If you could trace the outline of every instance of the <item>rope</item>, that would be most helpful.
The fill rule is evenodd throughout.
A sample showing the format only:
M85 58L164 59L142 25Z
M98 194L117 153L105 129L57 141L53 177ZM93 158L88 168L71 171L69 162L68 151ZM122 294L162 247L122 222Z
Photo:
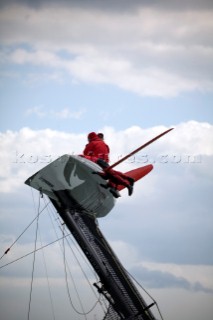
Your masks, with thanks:
M156 306L160 316L162 320L164 320L159 307L157 303L154 299L145 289L130 273L124 268L124 269L129 275L141 288L150 298L154 303ZM94 235L95 238L98 243L109 253L111 252L107 250L109 249L108 248L104 246L100 240Z
M76 260L84 276L92 290L96 297L97 299L98 297L96 296L96 292L90 282L86 274L83 269L79 260L70 244L68 240L68 239L73 240L70 237L68 238L66 238L67 243L69 247L72 252L72 253ZM71 242L75 245L74 241ZM96 276L96 280L98 280L97 278Z
M84 315L85 317L94 310L96 306L99 302L99 300L97 300L91 309L87 312L81 312L76 309L74 305L70 294L68 282L66 266L65 254L65 250L64 241L63 242L64 253L63 256L65 276L66 286L69 299L71 305L75 312L80 315ZM83 305L80 302L81 306ZM64 240L64 237L63 238Z
M42 249L42 254L43 260L45 271L47 282L49 295L50 299L51 307L52 315L54 320L56 319L55 316L53 301L52 296L50 284L47 270L47 266L45 258L44 252ZM39 234L40 240L41 246L42 244L40 231L39 229Z
M125 269L125 270L129 275L137 284L149 297L154 303L156 306L160 316L162 320L164 320L163 316L162 315L159 307L158 304L154 299L141 284L128 272L129 271Z
M32 293L34 277L35 260L35 259L37 243L38 229L39 214L40 204L40 194L39 196L38 213L37 217L36 226L36 230L35 239L34 248L33 263L31 279L30 294L30 296L28 308L28 320L30 319L30 311L31 307Z
M53 241L48 244L36 249L34 252L34 250L14 260L10 262L5 264L6 265L1 266L0 269L1 269L22 259L34 253L35 252L36 252L55 243L63 239L63 237L60 238ZM67 237L71 234L69 234L64 237Z
M49 212L49 208L48 207L51 201L47 202L40 212L40 193L39 196L39 202L37 211L36 209L34 196L32 190L31 191L35 210L37 213L35 217L26 227L23 231L16 239L0 258L0 260L8 253L15 244L28 229L36 220L36 226L34 246L34 250L12 261L0 266L0 270L1 269L22 259L32 254L33 254L33 261L31 278L30 291L28 307L28 314L27 319L30 320L30 314L32 302L33 285L34 279L35 266L36 252L44 249L44 248L61 240L63 240L63 247L64 245L64 239L71 235L70 234L64 235L60 238L49 243L43 246L41 241L41 247L37 249L37 244L39 229L39 217L42 212L47 208ZM82 271L91 288L92 288L95 293L96 298L98 299L89 311L85 312L76 287L73 278L72 280L82 308L83 312L79 312L75 307L72 302L69 290L67 275L67 269L65 275L66 282L69 299L75 312L79 314L84 316L86 320L88 320L86 316L94 310L98 303L102 305L101 301L100 296L98 297L85 274L79 261L69 243L67 239L68 246L69 245L76 260L79 264ZM49 280L47 274L47 269L46 265L45 258L43 257L46 270L46 276L47 278L50 297L53 315L53 319L55 319L55 315L54 313L51 293L49 285ZM64 259L65 257L65 246L64 248ZM66 270L66 264L64 261L65 268ZM71 276L71 272L69 270L70 274Z
M65 235L65 230L66 230L63 225L63 230L59 222L59 218L57 218L58 226L60 229L63 235L62 239L63 241L63 247L61 247L65 268L67 268L68 266L69 273L76 291L77 296L82 309L84 312L83 306L81 303L79 295L73 278L65 257L65 252L64 239L66 239L67 243L81 270L91 289L94 295L98 301L96 302L95 306L92 307L90 311L81 313L74 307L72 303L71 304L74 310L78 313L85 316L93 310L98 302L99 302L103 312L105 312L101 300L101 296L98 297L96 292L90 282L86 274L83 269L81 264L71 245L68 240L69 239L75 247L80 255L81 257L93 273L97 281L97 276L93 269L92 269L90 264L88 262L85 257L76 245L74 241L70 236L70 234ZM50 212L51 207L47 208L47 209L49 213L50 220L54 230L56 236L58 239L58 235L51 217L50 213L54 214L55 216L55 210L51 210L53 212ZM69 293L68 293L69 300L73 301L71 299L71 297ZM67 275L67 271L66 270L65 275ZM44 197L44 202L46 202L45 199ZM65 282L68 284L68 281Z
M83 269L81 264L69 241L70 239L71 243L75 246L75 248L80 256L84 261L84 263L88 266L90 270L93 274L97 282L99 280L96 273L95 274L94 270L88 262L88 261L85 256L86 255L83 255L81 250L80 250L79 246L76 245L76 243L72 237L69 234L65 236L65 237L67 244L72 252L73 256L74 256L77 263L78 263L80 270L81 268L82 273L87 281L87 282L97 300L98 299L101 297L98 297L96 292L90 282L84 270ZM51 223L55 232L57 238L58 238L58 234L57 233L51 217L51 215L49 215ZM65 228L62 229L60 223L59 225L59 220L57 217L58 226L62 232L63 235L65 235ZM50 211L49 211L51 207L50 207L48 208L47 208L50 214ZM55 210L51 212L53 213L51 214L55 214ZM63 249L61 246L62 253L63 255ZM70 268L69 271L69 272L71 276ZM103 306L101 305L101 306L103 310ZM44 201L45 203L45 199L44 197ZM71 237L66 237L69 236ZM101 303L100 301L100 305Z
M70 292L69 289L67 274L66 263L65 250L64 237L62 242L63 246L63 257L64 269L65 275L66 287L70 303L72 307L75 311L75 312L79 314L84 315L85 319L87 320L87 319L82 303L77 289L75 283L71 274L70 272L70 274L75 290L77 294L78 299L82 310L84 312L79 312L75 307L71 298ZM63 236L64 234L64 226L63 228Z
M76 256L71 247L70 242L69 244L68 239L70 240L75 247L81 257L84 261L85 263L93 274L97 281L99 280L97 276L97 275L94 270L91 266L91 265L88 261L85 256L82 252L82 251L77 244L73 237L66 238L67 240L67 242L75 257L78 262L78 260ZM58 236L54 225L52 220L51 215L49 215L51 223L55 232L57 239L58 237ZM64 223L60 221L58 216L55 220L57 220L58 224L58 226L60 229L61 231L61 224ZM49 210L54 207L50 206L52 207L47 208L50 214L50 212ZM56 210L52 211L52 215L55 215L55 211ZM83 273L85 272L81 269ZM45 198L44 201L45 203ZM81 268L81 265L80 266Z
M105 313L104 306L106 308L105 304L103 307L103 304L105 303L102 303L101 298L101 294L99 294L99 297L90 282L89 279L86 274L82 267L82 266L70 243L69 244L69 240L71 240L73 244L82 258L83 258L85 264L85 261L90 268L90 269L94 275L96 279L96 281L100 281L99 280L96 273L94 273L94 271L91 267L91 265L89 265L87 260L86 260L85 256L83 256L81 251L80 251L78 247L71 237L66 237L68 238L65 238L68 245L79 266L90 288L94 295L97 300L97 304L99 301L100 305L100 306L103 312Z
M37 215L30 223L17 238L11 245L9 248L7 248L3 255L0 258L0 260L8 253L15 244L27 230L39 216L45 209L49 204L48 202L43 209L39 212L38 213Z

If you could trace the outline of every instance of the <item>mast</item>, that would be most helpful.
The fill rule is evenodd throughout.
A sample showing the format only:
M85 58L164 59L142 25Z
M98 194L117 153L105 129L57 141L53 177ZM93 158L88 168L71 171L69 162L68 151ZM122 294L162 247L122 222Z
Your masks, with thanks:
M52 202L64 222L76 240L95 271L99 275L100 282L94 284L99 293L103 294L108 301L110 306L110 316L103 318L107 320L109 319L115 320L126 319L131 320L135 319L142 320L154 320L155 318L150 309L155 304L147 305L146 303L133 283L124 268L100 230L94 217L92 217L80 210L76 210L74 206L66 206L65 203L70 203L70 199L66 199L66 193L60 191L57 195L58 199L62 200L63 205L59 207L57 202L51 199Z

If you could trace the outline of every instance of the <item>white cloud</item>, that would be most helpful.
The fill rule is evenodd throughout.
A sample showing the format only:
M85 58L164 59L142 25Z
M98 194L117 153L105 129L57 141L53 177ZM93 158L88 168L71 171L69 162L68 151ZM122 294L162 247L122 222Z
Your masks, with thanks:
M1 184L0 188L2 192L10 192L18 187L21 187L29 174L35 171L35 172L61 155L67 153L81 153L82 149L85 144L85 137L80 135L69 134L48 129L39 131L34 131L28 128L24 128L17 132L8 131L5 133L1 133L0 139L3 150L1 154L1 159L5 165L0 168Z
M154 7L146 8L138 5L136 10L125 11L125 13L117 11L113 12L106 10L73 6L43 6L36 10L25 5L20 6L10 6L3 8L0 14L1 28L1 42L8 47L1 56L4 62L19 64L27 64L51 68L58 73L66 71L76 81L112 84L126 90L134 92L140 95L173 96L185 91L212 91L213 87L211 67L213 52L211 37L213 27L211 10L198 10L194 9L176 10L175 6L169 10L164 11ZM67 56L63 57L62 51L66 52ZM27 44L24 49L22 43Z
M86 109L80 109L76 111L74 111L70 108L67 107L57 111L52 109L45 109L45 107L43 106L36 106L26 110L25 115L27 116L34 115L40 118L47 117L52 117L64 120L72 118L77 120L81 118L84 113L85 113Z
M32 173L55 159L62 154L69 153L80 154L86 143L86 136L81 134L71 134L48 129L35 131L28 128L24 128L17 132L8 131L0 135L1 147L2 151L0 156L2 165L0 171L2 180L1 187L2 192L9 192L16 186L21 185L26 178L28 174ZM162 168L167 163L179 161L180 155L180 163L193 161L194 157L201 156L198 160L204 161L204 156L213 156L213 144L212 137L213 127L209 124L192 121L187 123L183 123L179 125L172 131L144 151L136 155L134 159L125 162L121 167L123 170L127 170L138 165L144 165L147 161L155 159ZM111 150L111 162L117 161L118 157L123 156L138 147L138 141L145 142L167 129L164 127L156 127L145 130L139 127L132 127L116 133L112 128L105 128L106 134ZM68 108L58 112L54 112L54 115L60 117L75 117L76 119L82 115L83 110L72 112ZM45 112L43 108L36 107L29 110L29 113L35 112L39 116L44 116ZM209 171L204 162L200 167L201 172L209 175ZM167 155L166 159L160 156ZM173 158L176 154L177 158ZM187 156L191 156L190 160Z
M30 115L33 114L37 116L42 118L43 117L46 115L45 111L44 111L42 106L36 106L31 108L30 108L26 110L26 115Z
M74 119L80 119L83 114L85 113L85 109L82 109L78 111L72 111L68 108L66 108L62 109L63 110L56 112L58 111L52 111L52 113L55 117L65 119L73 118Z

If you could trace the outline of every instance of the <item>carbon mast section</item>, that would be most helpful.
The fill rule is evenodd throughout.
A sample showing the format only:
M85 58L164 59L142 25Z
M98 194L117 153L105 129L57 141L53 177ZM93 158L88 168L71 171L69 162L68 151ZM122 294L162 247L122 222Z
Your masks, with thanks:
M131 280L127 273L98 227L95 217L91 217L78 207L77 209L74 202L71 206L70 204L70 198L67 198L66 192L56 192L57 197L63 205L59 206L57 201L50 199L61 217L76 240L89 261L100 278L100 282L94 284L98 291L105 296L109 303L109 309L107 314L104 318L104 320L118 320L123 319L134 320L150 320L155 318L150 309L153 305L153 303L148 306ZM65 203L69 204L67 207Z

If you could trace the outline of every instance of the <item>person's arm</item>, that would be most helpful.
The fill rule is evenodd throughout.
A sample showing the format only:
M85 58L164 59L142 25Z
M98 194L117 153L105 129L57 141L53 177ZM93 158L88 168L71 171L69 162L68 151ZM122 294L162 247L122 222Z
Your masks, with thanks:
M84 155L92 155L93 151L92 150L92 143L91 142L89 143L85 146L85 148L83 152Z

